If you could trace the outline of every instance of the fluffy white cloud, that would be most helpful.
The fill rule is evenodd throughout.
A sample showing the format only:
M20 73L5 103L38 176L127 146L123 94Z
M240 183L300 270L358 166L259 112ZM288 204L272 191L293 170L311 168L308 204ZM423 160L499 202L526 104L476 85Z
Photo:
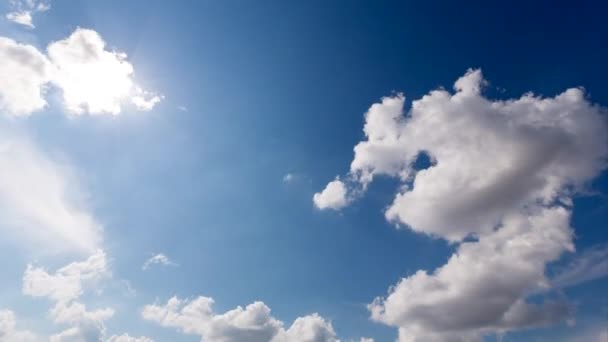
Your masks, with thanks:
M68 302L81 296L85 286L96 283L100 279L109 275L105 252L99 250L84 261L71 263L59 269L55 272L51 274L41 267L36 267L32 265L28 265L23 277L23 286L22 290L25 295L36 297L47 297L57 302Z
M388 220L403 224L415 231L443 238L460 245L446 264L431 273L421 270L390 288L387 298L377 298L369 307L373 319L399 328L400 341L479 341L484 334L553 323L568 318L569 306L562 302L541 301L533 304L526 300L529 294L551 286L545 275L545 265L559 258L563 251L573 251L572 232L569 226L571 196L605 168L608 155L608 132L601 108L588 102L581 89L570 89L552 98L542 98L527 94L518 99L501 101L486 98L480 93L485 83L480 70L471 70L454 83L455 94L442 90L435 90L413 102L410 110L404 114L405 97L400 94L384 98L366 112L364 131L367 139L356 145L348 179L353 181L338 187L337 205L316 205L320 208L339 209L364 192L370 182L378 175L398 177L402 182L399 192L385 214ZM432 164L427 168L419 169L417 160L426 153ZM471 235L472 241L462 242Z
M144 90L136 84L133 78L134 70L125 53L106 49L106 43L95 30L78 28L69 37L49 44L46 55L31 45L20 44L9 38L0 37L0 58L4 61L0 67L0 109L11 115L27 115L44 107L46 103L43 97L45 88L51 83L61 91L64 104L68 112L76 114L119 114L125 102L132 102L137 110L149 111L164 98L163 96Z
M49 80L50 76L51 66L46 57L34 47L30 45L20 44L9 38L0 37L0 70L0 110L12 115L26 115L34 111L42 109L47 103L43 97L44 90L44 86Z
M0 342L33 342L38 340L36 336L32 332L25 330L18 330L15 316L13 312L9 310L4 309L0 311Z
M516 211L527 205L539 202L548 203L570 192L596 175L605 163L607 135L605 122L600 113L600 109L587 101L581 89L572 88L553 98L541 98L528 94L516 100L492 101L482 96L480 90L484 81L479 70L470 71L455 83L456 94L441 90L433 91L412 103L411 110L404 116L403 109L405 98L401 95L382 99L382 103L373 105L366 114L365 132L367 139L355 146L355 156L351 165L351 174L364 186L380 174L400 177L408 186L399 193L386 213L388 219L400 222L417 231L437 235L456 242L471 233L477 234L493 231L507 211ZM433 165L425 170L415 170L415 162L421 153L429 154Z
M531 290L548 288L548 281L544 274L545 263L557 259L563 251L573 250L572 233L569 227L569 213L565 208L556 207L525 215L513 215L505 219L500 229L494 234L483 236L479 241L462 243L444 266L440 267L431 274L421 270L409 277L403 279L393 287L386 298L377 298L369 307L373 319L400 328L400 341L445 341L450 339L466 341L474 336L481 336L485 333L506 331L519 328L539 326L567 319L571 310L566 303L550 302L539 304L526 303L525 298Z
M173 266L177 266L177 264L169 259L166 255L160 253L151 257L143 263L142 269L145 270L149 269L150 266L155 265Z
M331 323L315 313L302 317L298 317L286 331L280 331L278 335L271 342L339 342L336 337L336 334Z
M25 238L36 246L42 246L48 251L71 250L94 252L100 244L102 227L83 207L80 200L82 191L78 185L78 179L67 164L52 161L26 138L8 130L0 129L0 226L6 236Z
M199 297L190 301L173 297L164 305L148 305L143 308L142 315L144 319L156 322L165 327L173 327L187 334L201 335L201 341L212 342L337 342L336 335L331 324L318 315L314 314L296 319L290 328L285 330L282 322L271 316L270 309L262 302L255 302L243 308L239 307L221 314L215 313L212 308L214 300L208 297Z
M132 78L133 66L126 60L127 56L124 53L106 50L106 43L96 31L78 28L67 38L50 44L47 49L49 58L56 68L56 73L53 78L53 82L62 89L64 101L68 111L79 114L87 112L93 114L107 113L118 114L121 110L121 103L129 94L134 86Z
M328 183L324 190L318 193L315 193L313 197L313 201L316 207L320 209L340 209L348 205L349 201L347 198L347 190L345 185L338 177L333 181Z
M104 337L105 333L104 321L114 316L114 309L106 308L94 310L88 310L85 305L77 301L87 287L92 287L101 279L110 275L107 266L106 255L101 249L84 261L71 263L59 269L55 273L50 273L39 267L28 265L23 277L23 286L22 290L25 295L36 297L47 297L56 303L48 313L55 323L71 326L58 334L51 336L50 340L54 342L81 341L85 342L92 341L98 341Z

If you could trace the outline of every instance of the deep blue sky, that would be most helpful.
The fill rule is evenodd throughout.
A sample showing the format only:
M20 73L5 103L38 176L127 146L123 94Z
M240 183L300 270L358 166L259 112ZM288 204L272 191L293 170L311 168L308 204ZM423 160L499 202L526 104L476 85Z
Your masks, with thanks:
M166 100L152 113L91 121L55 120L59 113L31 118L34 134L48 149L64 151L85 176L94 211L106 227L105 241L116 274L130 280L139 293L112 321L112 331L132 330L170 340L196 341L196 337L180 335L137 319L137 309L157 298L213 296L218 312L261 299L272 308L274 315L287 322L312 311L331 319L341 338L375 337L377 341L394 341L396 330L369 321L365 305L399 279L420 269L433 269L445 263L453 248L442 241L391 226L382 214L394 196L396 180L384 179L374 183L365 197L339 213L316 211L310 198L338 173L347 173L354 145L363 138L363 113L382 97L400 91L413 100L438 87L448 87L469 68L481 68L490 83L485 93L494 98L517 97L528 91L551 97L569 87L583 86L592 102L607 106L608 56L606 10L598 1L477 2L339 1L197 1L179 3L166 1L53 1L51 12L37 19L36 39L27 33L9 32L43 48L47 42L65 37L77 27L92 28L101 34L109 45L128 54L140 82L165 94ZM608 220L608 176L604 175L592 186L599 194L576 200L573 222L579 250L608 241L605 224ZM606 307L606 278L566 290L569 297L580 302L579 324L594 323ZM178 262L181 266L140 273L141 261L160 251ZM505 341L535 340L538 334L552 333L543 330L508 335ZM26 256L9 272L19 279ZM288 172L297 176L287 185L281 179ZM569 333L565 326L553 331Z

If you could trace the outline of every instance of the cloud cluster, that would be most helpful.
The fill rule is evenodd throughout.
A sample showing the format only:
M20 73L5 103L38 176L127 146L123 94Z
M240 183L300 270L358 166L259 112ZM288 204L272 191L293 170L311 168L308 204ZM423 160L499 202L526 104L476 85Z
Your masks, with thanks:
M283 323L272 316L270 308L262 302L255 302L245 307L238 307L222 314L215 313L212 307L214 302L212 298L202 296L191 300L185 300L174 297L170 299L163 305L154 304L145 306L142 311L143 318L157 323L165 327L173 327L187 334L199 335L204 342L239 342L243 341L252 342L339 342L332 324L317 314L313 314L297 318L288 329L284 329Z
M105 42L96 31L78 28L68 38L50 43L45 54L31 45L20 44L9 38L0 37L0 56L4 62L0 68L0 110L12 115L28 115L45 107L47 103L44 96L51 84L61 91L64 105L67 111L74 114L119 114L126 102L132 102L137 110L150 110L161 101L162 96L142 89L133 80L133 66L128 61L125 53L108 50Z
M318 208L340 209L365 192L369 183L378 175L397 177L401 180L400 190L385 213L386 218L418 232L445 239L460 245L446 264L431 273L421 270L390 288L388 297L376 299L369 307L373 319L399 328L400 341L476 340L485 334L553 323L568 318L569 307L564 303L547 301L533 304L526 300L528 293L551 286L544 273L546 263L557 259L565 251L573 251L572 231L569 225L571 197L604 168L608 157L608 131L602 113L604 109L590 103L580 88L569 89L553 98L543 98L529 94L510 100L492 100L483 96L482 89L486 82L479 70L471 70L455 82L453 94L445 90L435 90L413 102L409 111L404 113L405 97L401 94L384 98L366 112L364 131L366 139L355 146L347 184L335 179L312 199ZM417 162L422 154L432 161L428 168L420 169Z
M88 310L84 304L77 300L83 293L85 288L92 287L101 279L109 275L105 253L100 250L84 261L71 263L59 269L53 273L48 273L44 268L28 265L23 277L23 294L34 297L45 297L53 301L54 305L48 313L55 323L71 326L70 328L50 337L51 342L74 341L99 341L105 334L104 321L112 317L114 313L114 309L108 308L93 310Z
M89 289L98 290L100 281L111 277L105 252L100 250L83 261L71 263L51 273L41 267L28 265L23 277L22 291L24 295L47 298L55 304L49 311L49 316L55 324L69 326L62 331L49 337L50 342L82 341L80 342L96 341L119 342L151 342L152 340L146 337L132 337L127 334L112 336L106 339L106 330L104 322L113 317L115 311L111 308L105 308L90 310L80 300L81 296Z

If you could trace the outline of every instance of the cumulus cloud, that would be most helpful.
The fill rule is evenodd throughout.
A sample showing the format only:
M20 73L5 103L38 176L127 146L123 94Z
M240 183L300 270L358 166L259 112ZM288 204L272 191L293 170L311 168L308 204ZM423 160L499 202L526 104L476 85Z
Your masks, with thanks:
M100 279L109 275L105 252L101 250L99 250L84 261L71 263L59 269L53 273L48 273L44 268L35 266L31 264L28 265L23 277L23 294L36 297L47 297L57 302L68 302L81 296L85 286L96 283Z
M255 302L245 307L238 307L221 314L215 313L212 307L215 301L211 298L202 296L191 300L184 300L174 297L170 299L163 305L155 304L145 306L142 311L143 318L157 323L165 327L173 327L186 334L200 335L202 341L211 342L338 342L335 332L330 322L315 314L297 318L289 329L284 329L283 323L272 316L270 308L262 302Z
M14 312L4 309L0 311L0 342L33 342L38 340L36 336L32 332L25 330L17 330L17 324Z
M94 30L78 28L67 38L53 42L48 45L46 55L31 45L20 44L9 38L0 37L0 53L3 63L0 67L0 98L0 108L8 114L15 115L27 115L43 108L46 104L44 97L45 89L50 85L57 87L61 92L66 111L75 114L119 114L126 102L132 102L137 110L149 111L162 100L163 96L143 89L134 82L134 70L125 53L107 49L106 43L100 35Z
M0 227L7 236L24 238L38 246L44 246L47 251L71 250L92 252L97 249L101 241L102 227L88 211L83 208L81 197L83 192L78 182L78 178L66 163L59 163L49 159L27 137L0 128Z
M20 44L9 38L0 37L0 70L0 110L12 115L26 115L30 113L41 109L45 107L47 103L43 96L44 94L44 86L50 79L51 66L46 57L34 47L30 45Z
M340 209L348 205L349 201L347 197L347 189L345 184L338 177L333 181L328 183L324 190L318 193L315 193L313 197L313 201L316 207L320 209Z
M349 184L330 182L324 191L315 195L315 203L333 185L336 201L321 201L320 209L339 209L364 192L377 175L388 175L402 180L399 191L385 213L387 220L401 224L415 231L448 240L459 245L446 264L431 273L421 270L390 288L388 296L377 298L369 307L373 319L399 328L400 341L460 341L479 340L484 334L549 324L566 319L570 310L566 303L546 301L532 303L526 300L529 292L552 286L544 274L546 264L559 258L563 252L574 250L569 222L573 195L605 168L608 155L608 134L602 108L589 102L580 88L572 88L552 98L542 98L529 93L517 99L494 100L483 97L482 90L485 82L480 70L470 70L454 83L455 94L444 90L435 90L413 102L408 112L404 111L405 97L399 93L371 106L365 116L364 132L367 139L354 146L355 155L350 167ZM430 158L430 167L422 169L416 167L421 154Z
M153 265L173 266L177 266L178 264L172 261L165 255L161 253L160 253L151 257L143 263L142 270L146 270L150 268Z
M568 225L570 213L565 209L557 207L527 215L516 215L506 218L502 226L496 233L482 237L479 241L462 243L446 264L431 273L421 270L392 287L387 298L377 298L369 307L374 320L399 327L401 341L443 341L449 338L465 340L491 332L498 332L521 328L540 326L569 318L570 308L565 302L550 302L539 304L526 303L525 297L531 290L548 287L548 281L543 273L546 262L556 259L564 250L572 250L572 233Z
M63 331L50 337L51 342L84 341L99 341L104 337L105 333L104 321L114 316L114 310L110 308L105 308L94 310L88 310L85 304L78 301L86 288L94 288L99 280L109 276L105 252L99 250L84 261L71 263L51 273L40 267L28 265L23 277L23 294L35 297L45 297L56 303L49 311L49 315L55 323L70 326Z

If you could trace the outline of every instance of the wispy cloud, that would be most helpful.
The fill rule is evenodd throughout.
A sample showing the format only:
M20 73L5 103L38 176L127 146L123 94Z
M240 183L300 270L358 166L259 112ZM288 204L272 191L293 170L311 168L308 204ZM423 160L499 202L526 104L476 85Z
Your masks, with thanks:
M142 270L148 270L152 265L173 266L178 266L178 264L169 259L166 255L160 253L151 257L143 263Z
M552 282L553 287L558 288L563 288L575 286L582 283L608 276L608 244L595 246L584 251L578 255L566 266L562 269L553 277Z
M50 8L50 2L30 0L24 1L15 0L9 2L14 10L10 12L5 15L8 20L31 29L35 28L35 25L33 23L33 17L34 13L48 11Z

